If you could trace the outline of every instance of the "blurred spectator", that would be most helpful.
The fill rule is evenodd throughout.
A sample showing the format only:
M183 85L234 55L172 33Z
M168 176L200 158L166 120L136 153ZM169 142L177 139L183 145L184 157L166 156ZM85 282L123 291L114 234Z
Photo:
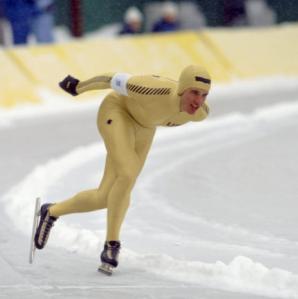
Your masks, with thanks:
M232 0L234 1L228 0L224 0L224 25L227 26L235 26L246 25L247 21L246 19L245 0Z
M4 16L4 7L3 9L4 4L3 0L0 0L0 18L3 18Z
M4 43L4 17L5 19L4 14L3 0L0 0L0 45L3 45Z
M162 7L162 14L161 19L154 24L152 30L152 32L164 32L175 31L180 29L180 25L178 19L178 8L176 4L172 2L165 2Z
M179 18L181 26L181 29L185 30L194 29L198 29L202 28L206 26L206 19L201 9L197 4L197 3L190 1L182 1L184 2L180 2L180 9Z
M35 36L37 42L44 43L53 41L53 22L54 24L53 15L53 0L3 0L4 4L4 9L5 15L9 21L11 26L13 37L13 41L15 45L25 44L28 42L28 38L31 33Z
M53 33L54 29L54 0L35 0L35 11L33 17L32 28L32 32L35 36L36 37L36 41L40 43L50 43L54 41L54 37Z
M276 14L274 10L269 6L266 0L246 0L245 6L247 15L248 23L249 25L254 26L268 26L272 25L277 22L276 21Z
M33 0L3 0L4 4L4 11L7 18L10 23L12 31L14 44L23 44L27 43L28 36L30 32L30 23L34 9L35 4Z
M124 17L124 22L121 30L119 33L120 35L129 34L137 34L141 32L142 25L143 19L142 13L140 12L138 8L134 7L131 7L127 9L127 10Z

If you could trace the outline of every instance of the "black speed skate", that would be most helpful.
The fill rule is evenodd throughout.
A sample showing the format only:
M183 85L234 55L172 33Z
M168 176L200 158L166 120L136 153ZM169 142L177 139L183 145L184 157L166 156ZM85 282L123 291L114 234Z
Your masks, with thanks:
M53 227L54 223L58 218L51 216L50 217L49 210L50 206L52 206L52 204L43 204L40 209L39 216L40 216L38 226L35 233L34 240L35 247L38 249L43 249L45 246L47 242L50 232L51 228Z
M98 269L98 271L102 272L107 275L112 275L113 271L113 269L117 267L118 265L118 259L121 246L119 241L106 241L105 243L103 252L101 254L101 260L102 264Z

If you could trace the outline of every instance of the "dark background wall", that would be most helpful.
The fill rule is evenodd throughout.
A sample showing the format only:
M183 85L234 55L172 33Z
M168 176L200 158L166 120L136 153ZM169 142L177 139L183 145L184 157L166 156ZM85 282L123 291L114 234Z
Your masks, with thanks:
M143 0L81 0L82 20L83 31L88 32L92 31L110 23L121 22L125 11L128 7L133 5L138 7L142 11L144 7L145 3L153 1ZM298 21L298 0L267 0L267 3L277 12L277 23ZM196 0L195 2L200 6L206 17L209 26L222 26L223 22L224 0ZM56 20L57 24L63 24L70 26L71 20L70 16L71 0L56 0Z

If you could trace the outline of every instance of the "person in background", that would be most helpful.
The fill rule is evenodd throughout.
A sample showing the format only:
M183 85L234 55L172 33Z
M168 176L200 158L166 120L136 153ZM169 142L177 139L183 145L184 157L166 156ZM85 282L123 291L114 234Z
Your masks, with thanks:
M31 26L30 24L35 4L33 0L3 0L4 8L4 12L6 17L10 24L12 32L13 39L13 43L16 45L26 44L29 36Z
M28 39L30 34L34 35L38 43L49 43L53 41L53 25L54 21L53 16L53 12L54 0L3 0L4 8L4 12L6 17L10 23L13 37L13 43L16 45L22 45L28 43Z
M143 16L139 9L138 8L133 6L134 7L129 7L126 12L124 18L124 23L123 23L121 31L119 33L120 35L131 34L137 34L141 32L142 24L143 20Z
M152 32L167 32L176 31L180 29L180 25L178 19L178 8L176 4L172 2L165 2L162 7L162 14L161 19L154 23L152 30Z
M245 25L247 24L247 20L245 6L245 1L243 0L236 0L232 1L228 0L224 0L224 25L227 26L240 26Z
M3 0L0 0L0 45L3 45L4 43L4 26L3 22L5 18L3 3Z
M32 27L32 31L38 43L50 43L54 42L54 0L35 0L35 9L33 17Z

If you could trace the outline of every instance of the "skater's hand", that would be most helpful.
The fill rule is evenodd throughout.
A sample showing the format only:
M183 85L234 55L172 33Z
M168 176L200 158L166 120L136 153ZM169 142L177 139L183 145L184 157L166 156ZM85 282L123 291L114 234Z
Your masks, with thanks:
M78 84L80 81L77 79L69 75L68 76L64 78L60 83L59 81L59 86L65 91L74 96L78 95L76 88Z

